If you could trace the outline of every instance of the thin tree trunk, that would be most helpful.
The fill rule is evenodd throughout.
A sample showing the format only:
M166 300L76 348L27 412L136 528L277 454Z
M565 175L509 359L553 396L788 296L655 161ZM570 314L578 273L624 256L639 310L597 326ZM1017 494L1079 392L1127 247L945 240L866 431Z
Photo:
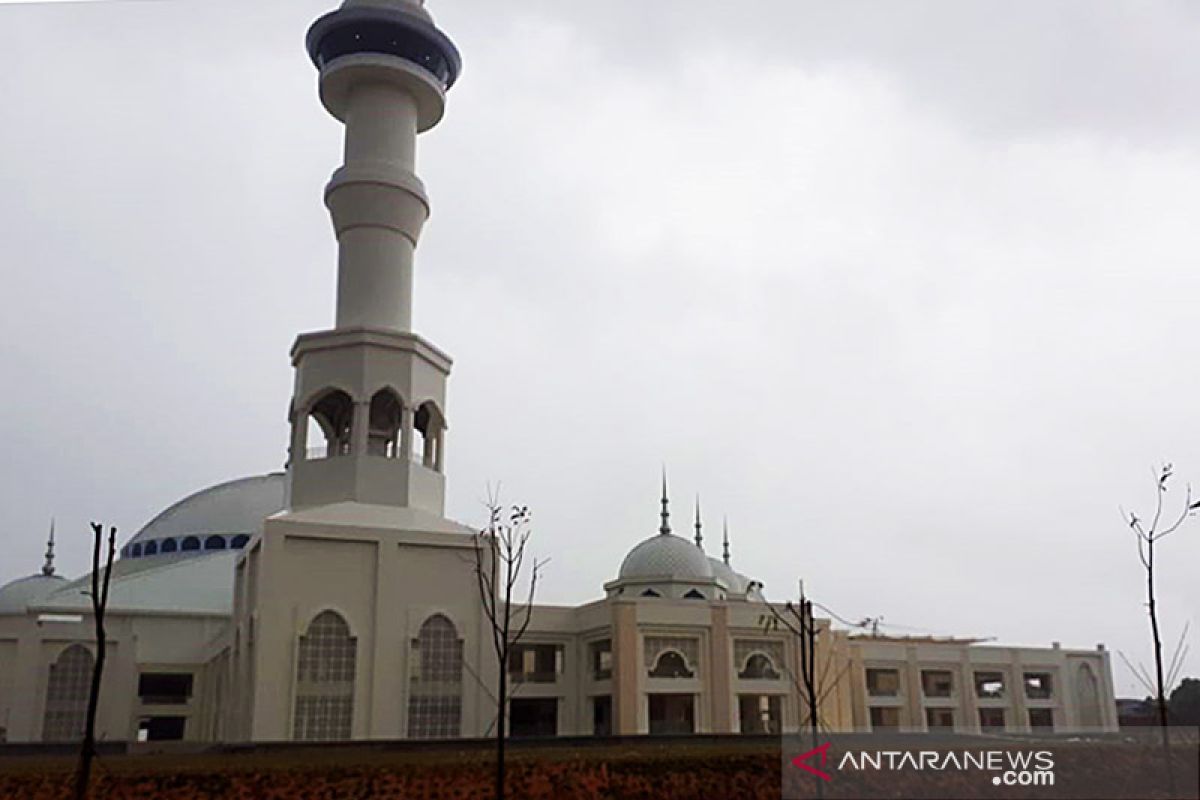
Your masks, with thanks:
M77 800L86 800L90 781L90 774L95 752L95 723L100 693L101 682L106 656L106 634L104 622L115 544L116 529L112 528L109 533L107 558L102 579L100 575L100 558L103 529L101 525L93 524L94 540L91 581L93 614L97 644L97 653L92 672L84 734L80 754L80 760L76 776L74 796Z
M1152 630L1156 675L1157 702L1162 744L1170 796L1175 795L1175 786L1169 738L1169 718L1165 690L1162 657L1162 647L1157 617L1154 584L1154 548L1152 542L1148 548L1147 571L1148 593L1148 607Z
M505 734L507 713L507 664L502 663L500 668L499 687L499 703L497 721L497 757L495 783L496 783L495 793L497 800L505 800L505 754L506 738Z
M807 632L807 660L805 681L807 690L810 719L810 725L813 749L819 748L819 721L817 711L815 664L816 634L811 601L802 600L802 630L806 628ZM817 796L818 800L823 797L823 786L819 780L816 784Z

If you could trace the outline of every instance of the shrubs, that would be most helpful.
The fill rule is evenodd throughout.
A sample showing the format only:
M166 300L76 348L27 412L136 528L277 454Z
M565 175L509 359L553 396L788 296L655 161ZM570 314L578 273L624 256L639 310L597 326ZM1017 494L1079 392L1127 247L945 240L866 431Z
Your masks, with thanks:
M117 769L102 769L93 777L93 798L162 798L166 800L195 800L199 798L235 798L249 800L270 800L288 798L390 798L408 800L491 800L494 777L489 762L390 765L380 760L367 765L290 766L285 763L246 768L231 760L227 766L192 770L183 762L178 772L167 772L145 761L145 771L121 764ZM512 761L507 777L510 796L524 800L656 800L666 797L682 800L710 800L716 798L776 799L780 796L778 750L757 754L706 754L629 756L608 760L593 758L519 758ZM18 797L33 800L57 800L70 797L71 775L64 773L0 775L0 798Z

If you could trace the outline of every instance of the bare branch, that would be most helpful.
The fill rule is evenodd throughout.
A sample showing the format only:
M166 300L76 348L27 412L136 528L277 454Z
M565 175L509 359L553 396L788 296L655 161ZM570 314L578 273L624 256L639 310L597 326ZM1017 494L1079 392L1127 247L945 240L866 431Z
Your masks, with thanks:
M1166 484L1170 476L1170 472L1171 468L1169 464L1163 467L1157 479L1156 504L1155 512L1152 523L1149 529L1149 535L1153 537L1158 528L1158 524L1161 517L1163 502L1163 497L1166 491Z
M1151 568L1143 547L1143 539L1139 538L1137 541L1138 545L1138 552L1142 565L1148 570Z
M1143 687L1147 693L1152 695L1156 692L1152 683L1148 677L1144 677L1124 653L1123 651L1118 650L1118 655L1132 674Z

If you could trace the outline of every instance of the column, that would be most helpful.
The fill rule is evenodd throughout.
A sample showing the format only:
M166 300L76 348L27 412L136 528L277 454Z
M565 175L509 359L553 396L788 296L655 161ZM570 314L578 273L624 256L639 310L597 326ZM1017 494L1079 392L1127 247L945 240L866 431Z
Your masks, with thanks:
M360 456L368 454L369 418L369 401L355 401L353 405L353 417L351 437L351 455Z
M1014 648L1010 651L1011 655L1011 664L1009 669L1011 685L1011 712L1014 718L1008 721L1007 729L1027 733L1030 729L1025 693L1024 678L1024 671L1020 656L1020 651Z
M406 462L412 460L412 452L414 428L414 410L408 405L403 405L401 412L401 439L400 446L401 456Z
M712 615L710 645L711 659L709 691L711 702L711 733L734 733L732 708L733 700L732 671L732 643L729 632L729 608L726 604L712 605Z
M973 669L970 659L969 648L965 647L961 650L960 675L959 685L960 689L960 712L961 718L960 731L968 733L980 733L980 728L975 693Z
M928 729L923 708L923 694L920 673L920 666L916 645L907 645L906 650L906 703L909 719L909 730L915 732L924 732Z
M636 603L618 600L612 603L613 622L612 627L613 670L612 689L613 732L617 735L630 735L638 733L638 711L641 700L641 676Z

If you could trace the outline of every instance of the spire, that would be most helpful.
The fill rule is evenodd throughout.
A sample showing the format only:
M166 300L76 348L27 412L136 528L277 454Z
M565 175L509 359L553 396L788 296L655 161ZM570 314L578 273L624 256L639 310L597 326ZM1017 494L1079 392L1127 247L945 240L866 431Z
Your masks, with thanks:
M659 533L662 535L671 535L671 530L669 520L669 505L666 473L664 465L662 480L662 495L661 502L662 506L661 515L661 523Z
M52 517L45 558L45 562L42 568L42 574L48 577L54 575L55 569L53 564L54 556L54 544L55 522Z
M730 549L727 517L725 517L723 521L723 560L726 565L730 565Z
M702 527L699 496L697 493L695 511L695 520L694 524L695 532L695 545L703 551L703 544Z

